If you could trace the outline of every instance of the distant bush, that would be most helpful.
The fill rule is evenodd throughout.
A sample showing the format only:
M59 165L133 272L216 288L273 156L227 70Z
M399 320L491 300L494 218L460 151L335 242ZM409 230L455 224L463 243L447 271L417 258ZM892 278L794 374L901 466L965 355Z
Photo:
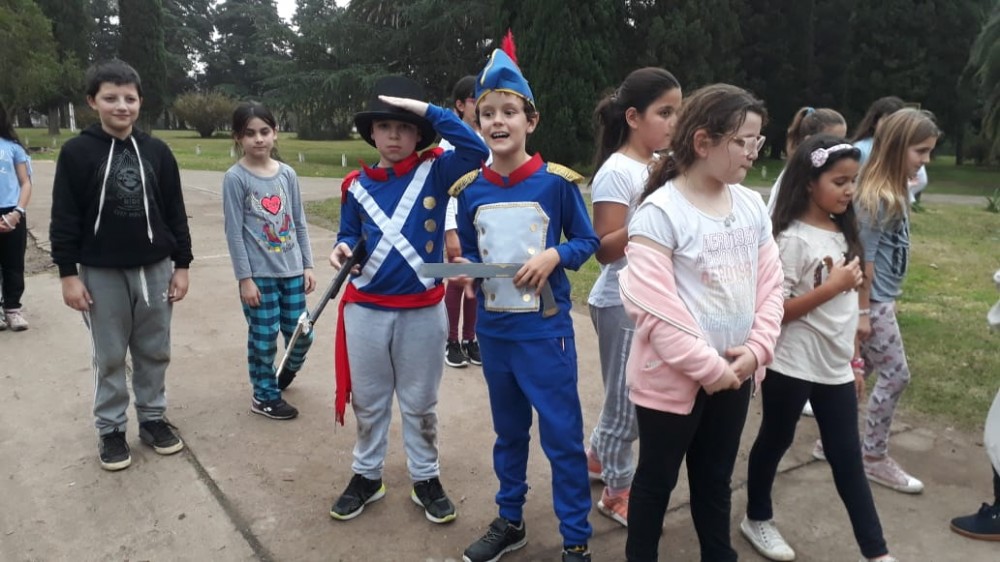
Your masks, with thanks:
M202 138L210 138L217 128L226 124L231 118L237 101L221 93L215 92L191 93L180 95L174 103L173 110L177 117L196 130Z

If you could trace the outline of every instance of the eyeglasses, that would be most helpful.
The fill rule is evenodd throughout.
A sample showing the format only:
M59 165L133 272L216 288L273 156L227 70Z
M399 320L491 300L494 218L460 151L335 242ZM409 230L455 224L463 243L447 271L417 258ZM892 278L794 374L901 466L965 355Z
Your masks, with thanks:
M741 148L747 157L758 154L763 147L766 140L766 136L760 135L762 136L740 138L738 137L733 137L731 141Z

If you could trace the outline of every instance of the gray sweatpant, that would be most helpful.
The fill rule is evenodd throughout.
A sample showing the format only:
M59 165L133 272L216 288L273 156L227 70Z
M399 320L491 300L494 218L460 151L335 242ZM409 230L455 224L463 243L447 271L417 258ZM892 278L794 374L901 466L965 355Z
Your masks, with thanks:
M409 474L415 482L439 476L437 438L438 420L436 412L439 387L444 365L443 349L446 341L447 323L444 304L413 309L377 310L351 303L345 306L344 317L351 374L352 395L351 401L357 424L357 437L352 468L355 473L372 480L381 478L388 445L388 433L391 420L393 393L397 397L402 419L402 432Z
M603 471L602 478L610 488L620 490L630 487L635 470L632 447L638 436L635 406L629 400L625 371L634 331L634 324L622 306L599 307L589 306L591 319L597 333L602 376L605 389L605 397L599 420L590 437L590 446L602 463Z
M126 353L131 354L133 367L132 382L137 418L140 423L163 418L166 406L165 375L170 359L170 328L172 305L167 298L173 270L171 260L165 259L152 265L134 268L112 268L80 267L80 277L94 301L83 317L91 336L95 385L94 408L95 424L99 434L104 435L117 429L125 432L129 397L126 379Z

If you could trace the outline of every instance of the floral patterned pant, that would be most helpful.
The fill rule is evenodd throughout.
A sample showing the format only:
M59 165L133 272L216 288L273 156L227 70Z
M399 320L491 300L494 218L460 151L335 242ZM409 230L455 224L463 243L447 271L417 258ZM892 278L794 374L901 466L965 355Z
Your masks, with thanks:
M911 377L895 312L895 302L870 302L870 310L871 336L861 344L861 353L866 363L865 379L869 379L873 371L877 372L877 379L870 392L863 441L863 455L870 457L885 457L888 453L888 442L892 420L900 397L907 386Z

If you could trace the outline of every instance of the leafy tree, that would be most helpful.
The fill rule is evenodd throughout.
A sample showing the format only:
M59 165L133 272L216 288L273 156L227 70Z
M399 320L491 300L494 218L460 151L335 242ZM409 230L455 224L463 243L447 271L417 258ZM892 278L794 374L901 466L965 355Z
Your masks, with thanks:
M971 79L965 83L977 86L982 101L984 109L981 123L982 133L987 145L987 160L995 163L1000 161L1000 4L995 4L990 17L975 40L972 48L968 66Z
M0 0L0 37L3 37L3 55L0 60L0 103L11 114L19 109L40 103L55 91L60 67L51 24L34 1L26 0Z
M732 0L686 0L667 2L651 0L631 1L629 19L635 22L631 45L634 55L626 58L632 63L626 66L626 71L632 69L627 66L659 66L673 72L684 88L690 90L714 82L736 82L740 60L736 55L742 43L739 16Z
M621 59L618 50L621 40L619 22L624 21L624 4L599 0L582 0L572 4L554 0L504 0L500 2L499 35L509 27L513 30L517 44L520 67L530 83L541 118L540 125L529 139L531 149L539 152L548 160L573 165L586 162L593 150L592 110L601 92L614 84L614 76L619 73L612 66Z
M927 53L928 88L916 98L925 107L933 111L947 139L955 144L956 163L961 164L965 134L976 106L978 96L975 88L968 88L960 83L961 74L968 61L973 43L987 18L989 5L994 3L990 0L953 0L946 2L931 2L933 26L926 35L933 46Z
M92 24L90 28L90 40L89 63L107 60L117 57L119 40L118 35L118 27L116 23L118 12L117 0L89 0L88 5L89 20Z
M139 74L142 81L143 97L143 111L140 116L145 129L150 130L165 108L166 104L166 53L164 43L163 10L162 0L119 0L120 28L120 43L119 50L120 58L134 67Z
M293 34L279 16L273 0L225 0L215 8L214 17L215 29L218 34L213 50L206 55L206 81L208 86L238 98L261 98L272 93L273 87L268 87L267 82L287 73Z
M168 101L179 94L196 88L195 68L199 64L212 49L212 37L214 29L210 14L211 0L163 0L163 19L167 74L167 95Z
M56 42L57 58L61 67L58 77L57 90L52 97L41 104L41 109L48 112L48 131L50 135L58 135L60 127L60 109L73 99L79 97L88 54L91 23L87 15L87 8L85 0L35 0L42 11L51 22L52 34Z
M799 107L817 103L807 98L808 87L812 78L817 74L814 63L814 0L803 0L796 2L785 2L778 0L750 0L743 5L743 26L742 69L745 74L743 84L766 102L770 119L763 132L770 140L771 157L781 157L787 127Z
M293 68L279 77L274 77L264 82L267 89L273 93L272 102L295 113L297 117L297 130L300 138L314 139L325 138L345 139L349 137L353 124L353 114L362 108L372 80L388 72L385 68L372 63L375 42L361 30L364 26L347 15L347 9L322 0L299 0L294 21L300 33L293 40Z
M196 130L202 138L210 138L216 129L225 125L232 115L235 104L233 99L223 94L216 92L208 92L206 93L188 93L180 95L174 103L173 110L178 117Z
M385 68L388 72L410 75L424 83L432 99L445 100L457 80L463 76L477 72L482 66L490 50L489 40L494 30L494 14L498 2L494 0L468 0L464 2L445 0L352 0L347 13L361 33L353 39L368 38L371 63Z

